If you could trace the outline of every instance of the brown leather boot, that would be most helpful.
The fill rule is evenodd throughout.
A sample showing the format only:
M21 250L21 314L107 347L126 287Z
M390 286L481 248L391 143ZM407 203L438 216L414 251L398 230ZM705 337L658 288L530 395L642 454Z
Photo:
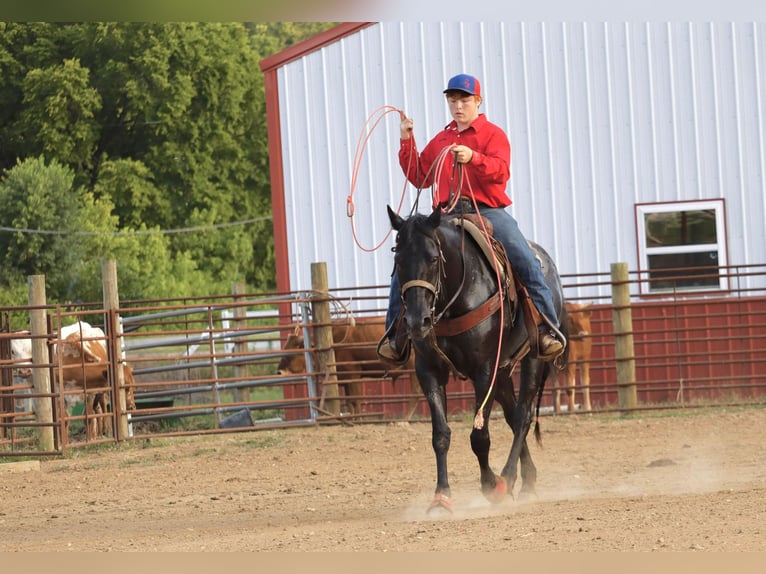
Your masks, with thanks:
M377 353L380 359L384 362L394 366L400 366L408 361L410 348L409 341L406 337L398 337L391 340L381 341L377 348Z
M540 326L538 332L539 337L538 342L538 358L547 361L553 360L561 354L564 350L564 344L556 338L555 334L546 326Z

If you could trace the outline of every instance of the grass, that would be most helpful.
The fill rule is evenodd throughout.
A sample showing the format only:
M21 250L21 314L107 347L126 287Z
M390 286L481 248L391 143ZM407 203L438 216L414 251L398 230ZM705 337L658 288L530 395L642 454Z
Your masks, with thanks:
M283 437L275 432L270 432L266 433L259 433L255 437L242 441L236 443L236 446L243 449L258 449L281 445L284 441Z

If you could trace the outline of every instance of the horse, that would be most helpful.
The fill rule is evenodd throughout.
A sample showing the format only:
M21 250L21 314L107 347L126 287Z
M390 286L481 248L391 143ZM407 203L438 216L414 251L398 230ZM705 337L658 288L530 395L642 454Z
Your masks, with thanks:
M476 400L470 443L479 465L481 491L490 502L499 503L509 495L513 497L519 463L521 468L520 497L534 494L537 471L526 442L532 421L535 395L538 411L545 381L553 373L554 365L533 356L530 334L523 318L523 308L502 295L503 283L498 281L500 275L474 239L464 232L464 225L455 225L446 219L438 206L430 215L416 213L404 219L387 206L392 228L397 232L394 253L395 271L400 282L402 303L401 321L415 351L415 369L430 411L432 426L432 444L436 460L436 489L428 511L438 508L453 511L447 466L451 435L447 419L446 386L451 372L472 381ZM499 476L489 466L490 438L488 424L494 400L500 405L514 436L508 458ZM546 281L550 288L563 335L566 323L562 287L556 266L550 256L537 244L529 242L541 261ZM519 392L516 398L512 375L517 363L521 363ZM499 301L492 312L476 314L491 301ZM541 442L539 420L535 426L535 437Z
M569 320L568 325L569 336L568 341L569 349L566 368L566 389L568 412L574 411L575 407L576 381L576 373L579 369L583 400L583 407L585 411L592 411L590 392L590 364L592 353L591 323L592 303L580 304L566 301L565 305ZM561 395L564 390L555 380L554 397L554 410L557 414L561 412Z

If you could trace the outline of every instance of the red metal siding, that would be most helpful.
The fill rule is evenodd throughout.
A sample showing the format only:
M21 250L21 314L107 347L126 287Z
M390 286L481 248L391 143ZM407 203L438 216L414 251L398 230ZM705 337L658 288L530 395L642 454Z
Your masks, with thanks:
M633 333L635 356L635 377L640 403L718 399L724 396L751 397L764 395L763 382L766 375L766 298L749 297L738 299L714 299L679 301L664 303L639 303L632 306ZM617 404L616 375L611 306L594 307L592 318L593 355L591 363L591 389L595 391L594 407ZM759 381L761 389L753 385Z

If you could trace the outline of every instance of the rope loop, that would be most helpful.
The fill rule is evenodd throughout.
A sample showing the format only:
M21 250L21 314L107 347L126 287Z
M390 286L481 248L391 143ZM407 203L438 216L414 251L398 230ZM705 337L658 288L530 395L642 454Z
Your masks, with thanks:
M363 157L372 134L386 115L397 112L402 122L406 117L405 112L391 105L382 105L372 112L363 126L358 139L353 165L351 183L351 189L347 199L346 214L351 220L352 233L355 242L359 248L366 252L373 252L380 248L385 242L392 232L390 228L381 241L371 248L366 247L361 244L357 235L354 217L355 209L353 197L357 188L357 180ZM396 212L399 213L403 204L406 193L406 177L401 196Z

